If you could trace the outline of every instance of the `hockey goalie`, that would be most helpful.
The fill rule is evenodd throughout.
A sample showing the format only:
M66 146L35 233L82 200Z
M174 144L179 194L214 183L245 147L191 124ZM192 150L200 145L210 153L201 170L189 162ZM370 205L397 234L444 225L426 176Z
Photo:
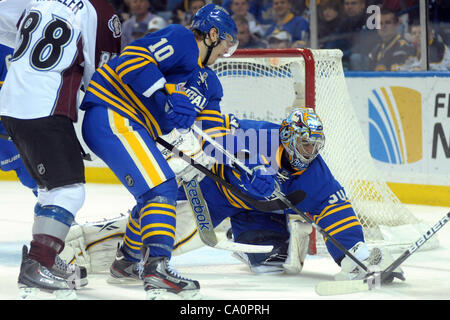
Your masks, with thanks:
M234 134L225 136L240 142L245 141L240 151L250 153L244 158L253 175L249 175L202 152L205 148L190 131L183 133L174 131L165 139L190 155L224 180L240 188L252 198L265 200L278 188L287 195L296 189L307 190L307 198L297 204L297 208L312 215L316 224L327 231L359 260L369 267L382 270L394 260L387 250L376 247L371 250L365 245L363 230L341 185L336 181L319 153L325 142L322 122L315 112L308 108L295 108L280 125L262 121L232 119L232 115L216 115L222 124L233 125ZM195 204L208 207L212 224L215 228L229 222L230 234L236 247L230 246L229 250L234 251L237 258L248 265L253 273L300 273L307 254L311 225L302 222L290 208L271 213L258 211L229 190L193 168L184 164L182 160L169 153L165 156L176 173L181 185L197 180L199 190L197 203L187 201L185 188L180 187L177 205L177 226L173 256L204 246L204 240L200 236L203 228L195 220ZM138 219L132 209L129 214L110 220L73 226L66 242L66 248L62 254L64 259L86 267L89 272L110 271L110 282L123 282L139 279L140 233ZM326 241L328 252L337 264L341 266L341 271L335 276L336 280L350 280L364 278L366 272L330 242ZM250 141L245 133L249 129L258 131L255 137L263 137L268 146L276 145L274 154L263 154L263 150L274 150L267 146L252 153L250 143L261 147L261 141ZM271 246L269 252L241 249L238 244L247 244L249 249ZM399 267L392 275L403 280L403 272Z

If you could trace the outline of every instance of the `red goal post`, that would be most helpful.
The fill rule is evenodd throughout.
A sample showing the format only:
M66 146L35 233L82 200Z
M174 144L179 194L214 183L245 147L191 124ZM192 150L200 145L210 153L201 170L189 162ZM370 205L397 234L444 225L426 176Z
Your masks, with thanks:
M402 250L408 246L415 235L423 234L424 226L398 199L389 188L375 165L370 153L359 121L352 104L342 65L342 52L338 50L282 49L239 49L231 57L219 59L212 67L220 79L224 94L221 106L222 112L235 114L239 118L263 120L279 123L292 107L303 105L313 108L321 118L324 124L324 130L327 141L321 154L335 177L345 189L345 193L335 195L349 200L364 230L366 241L369 246L380 244ZM323 239L317 239L317 253L326 252Z

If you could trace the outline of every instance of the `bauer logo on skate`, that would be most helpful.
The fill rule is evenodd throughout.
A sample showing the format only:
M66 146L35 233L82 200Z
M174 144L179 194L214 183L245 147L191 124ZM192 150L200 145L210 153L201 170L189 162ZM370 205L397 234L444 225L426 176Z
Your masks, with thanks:
M404 164L417 162L422 159L422 110L421 93L411 88L396 86L390 86L372 90L368 100L369 124L369 131L370 151L373 158L386 163L395 164Z

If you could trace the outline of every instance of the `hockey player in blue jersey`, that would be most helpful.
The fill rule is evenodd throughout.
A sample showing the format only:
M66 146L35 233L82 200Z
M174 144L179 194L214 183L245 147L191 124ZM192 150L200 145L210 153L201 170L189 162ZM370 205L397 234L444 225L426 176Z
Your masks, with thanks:
M25 186L31 189L33 193L37 196L37 185L34 179L30 175L26 169L13 142L7 140L8 135L2 124L0 118L0 169L3 171L9 171L14 170L21 183ZM3 84L11 58L13 54L13 49L4 45L0 44L0 91Z
M261 179L259 184L254 184L254 177L222 163L216 163L212 171L257 199L262 199L273 192L276 184L285 195L300 189L306 191L307 197L298 204L297 208L312 215L316 224L325 230L368 267L382 270L394 260L386 249L375 247L370 250L365 243L362 227L343 188L333 176L325 162L319 153L325 142L321 120L313 110L308 108L298 108L293 110L281 125L263 121L234 120L234 134L223 135L228 139L234 139L236 153L248 153L246 164L254 170L263 167L267 169L266 179ZM232 234L235 241L255 245L273 245L274 249L269 253L237 253L237 257L249 265L252 271L258 273L296 273L301 272L308 248L309 235L312 230L311 225L301 222L290 208L273 213L258 211L220 184L215 182L208 177L204 177L199 184L210 213L214 228L227 218L230 218ZM359 279L365 277L365 272L331 243L325 239L328 251L336 263L341 266L341 271L335 276L337 280ZM181 253L197 248L200 242L195 237L196 231L191 223L190 227L180 226L177 230L177 251ZM125 231L132 245L129 249L138 252L141 244L139 226L130 220L126 228L123 223L120 229ZM137 265L129 263L129 267L121 274L123 282L138 278ZM178 206L186 206L184 191L180 188L178 198ZM230 125L231 121L220 121L217 115L216 120L217 127ZM402 272L400 268L394 272L395 277L403 278ZM180 212L186 212L190 215L191 208L185 209L179 208ZM96 264L94 257L90 263Z
M199 101L190 99L182 84L193 78L198 76L201 84L204 68L222 56L231 55L237 46L236 34L237 29L228 12L218 5L210 4L200 9L194 17L190 29L177 25L172 25L134 41L124 48L120 55L98 69L93 76L81 106L85 113L82 128L83 138L90 149L105 162L137 201L131 216L140 226L143 254L136 254L131 250L120 250L119 254L127 260L136 262L142 260L144 285L148 300L169 297L198 298L199 285L197 281L183 278L173 272L168 265L175 238L177 185L175 175L156 145L155 138L170 133L174 128L187 129L192 125L198 113L205 106Z

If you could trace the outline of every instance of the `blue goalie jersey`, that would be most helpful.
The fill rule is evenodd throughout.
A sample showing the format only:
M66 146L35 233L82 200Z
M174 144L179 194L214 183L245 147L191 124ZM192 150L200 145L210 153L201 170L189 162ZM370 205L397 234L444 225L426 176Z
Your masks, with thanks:
M345 190L334 177L322 157L318 155L305 170L296 170L292 168L284 153L284 147L279 141L279 131L280 125L264 121L244 120L239 120L239 128L234 135L227 135L227 139L234 139L234 151L245 150L263 156L281 177L279 183L281 191L285 194L289 194L298 190L303 190L306 194L306 198L296 205L298 209L311 215L315 223L325 230L345 247L349 249L358 242L364 240L362 227L354 211L351 203L346 196ZM244 201L221 185L211 181L208 177L200 183L207 203L215 203L210 209L214 225L231 216L233 231L239 233L241 227L247 231L249 227L255 229L279 231L276 220L269 217L270 213L258 212ZM213 172L234 185L238 186L242 185L240 178L241 172L227 165L217 163L213 168ZM344 254L330 242L325 239L328 251L337 262ZM260 215L261 219L254 218L251 224L244 227L237 223L233 224L233 220L249 221L251 215ZM285 209L283 213L296 214L292 209ZM229 140L225 145L230 146ZM258 225L258 221L261 221L262 225Z

